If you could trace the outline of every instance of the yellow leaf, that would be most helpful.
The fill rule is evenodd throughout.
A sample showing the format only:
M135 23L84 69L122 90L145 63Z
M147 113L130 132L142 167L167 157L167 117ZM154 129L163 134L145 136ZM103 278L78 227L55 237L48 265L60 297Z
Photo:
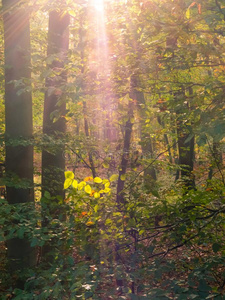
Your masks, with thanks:
M104 169L105 168L109 168L109 163L105 162L103 164Z
M95 183L102 183L102 179L99 177L95 177L94 180Z
M74 12L76 11L70 10L69 13L70 16L75 17L78 15Z
M65 171L64 175L65 173L65 178L68 179L74 179L74 173L71 171Z
M189 19L190 19L190 8L188 8L186 12L186 18Z
M110 178L111 183L112 182L117 180L118 179L118 175L117 174L113 174Z
M99 192L95 192L94 194L94 198L97 198L95 199L100 198L100 193Z
M87 194L91 194L92 190L90 185L86 185L84 189Z
M68 178L67 178L64 183L64 189L68 189L72 183L72 179Z
M101 194L102 193L106 193L104 194L109 193L111 192L111 189L109 188L105 188L104 190L100 190L99 193Z
M77 180L73 180L72 185L72 187L76 189L78 186L78 184Z
M79 183L78 186L78 190L82 190L85 185L86 187L86 182L83 181Z
M108 183L105 183L105 188L108 188L110 186L110 182L106 182Z
M109 183L109 180L107 179L103 179L102 183L104 184Z

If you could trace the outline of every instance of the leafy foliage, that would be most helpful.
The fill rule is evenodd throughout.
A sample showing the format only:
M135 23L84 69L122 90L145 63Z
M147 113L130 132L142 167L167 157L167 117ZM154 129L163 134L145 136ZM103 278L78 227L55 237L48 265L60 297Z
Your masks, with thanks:
M2 196L0 202L0 299L163 299L188 300L225 299L225 264L224 215L225 211L224 138L224 5L222 1L156 0L104 1L104 14L100 6L84 1L39 1L29 1L32 8L31 21L31 43L34 135L31 139L15 138L10 146L35 145L35 206L28 203L11 205ZM52 62L62 59L59 55L47 55L47 12L57 9L68 11L72 19L70 27L70 48L64 60L64 65L68 80L59 86L46 89L44 82L48 78L54 78L60 82L60 71L50 66ZM40 197L40 153L42 149L54 155L61 148L65 149L63 155L66 161L64 188L65 197L52 195L47 191ZM11 239L26 240L37 253L37 265L22 271L12 279L7 272L7 244ZM67 123L67 133L62 136L55 131L54 135L41 134L42 125L43 99L45 93L58 96L58 107L65 102L67 107L64 119ZM3 170L0 174L1 184L17 188L29 188L31 183L12 174L6 176ZM4 87L0 85L0 130L4 130ZM14 280L18 277L26 279L24 289L14 289ZM25 80L13 82L21 96L26 88ZM0 162L4 160L4 136L0 137ZM57 122L60 113L57 109L49 116L53 123ZM123 184L121 204L117 202L119 182ZM43 259L42 251L49 244L52 248L46 256L52 259ZM3 29L1 24L0 56L3 56ZM131 135L130 146L126 147L125 138L129 130ZM182 163L191 153L191 141L193 146L192 158ZM4 78L2 70L0 77Z

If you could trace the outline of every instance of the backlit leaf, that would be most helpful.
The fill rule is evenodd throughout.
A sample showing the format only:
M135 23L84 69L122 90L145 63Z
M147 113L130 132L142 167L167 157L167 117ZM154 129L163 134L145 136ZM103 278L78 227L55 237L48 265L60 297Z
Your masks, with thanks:
M99 177L95 177L94 180L95 183L102 183L102 179Z
M100 193L99 192L95 192L94 194L94 198L97 198L95 199L100 198Z
M67 178L64 183L64 189L68 189L71 185L72 183L72 179L71 178Z
M111 183L112 182L117 180L118 179L118 175L117 174L113 174L110 178Z
M64 175L65 173L65 178L68 179L74 179L74 173L71 171L65 171Z
M82 190L85 185L86 187L86 182L83 181L79 183L78 186L78 190Z
M78 184L77 180L73 180L72 185L72 187L76 189L78 186Z
M86 185L84 189L86 193L91 194L92 190L90 185Z

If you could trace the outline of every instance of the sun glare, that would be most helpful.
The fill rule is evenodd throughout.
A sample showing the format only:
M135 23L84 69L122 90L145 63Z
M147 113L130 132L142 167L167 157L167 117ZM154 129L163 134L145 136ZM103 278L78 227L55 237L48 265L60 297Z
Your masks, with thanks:
M99 11L100 12L102 12L104 9L104 0L93 0L95 9Z

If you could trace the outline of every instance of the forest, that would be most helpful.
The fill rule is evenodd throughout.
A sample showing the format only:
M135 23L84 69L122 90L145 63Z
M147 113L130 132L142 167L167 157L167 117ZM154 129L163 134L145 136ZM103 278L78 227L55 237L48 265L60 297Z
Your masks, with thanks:
M0 233L0 300L112 300L171 300L225 300L225 42L225 0L0 0Z

